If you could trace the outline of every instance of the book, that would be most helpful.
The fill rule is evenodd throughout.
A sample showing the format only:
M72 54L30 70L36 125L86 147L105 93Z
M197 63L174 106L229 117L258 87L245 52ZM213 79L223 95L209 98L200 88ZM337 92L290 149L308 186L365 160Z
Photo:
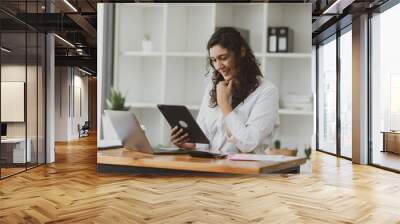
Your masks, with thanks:
M268 30L268 40L267 44L268 44L267 48L268 52L273 52L271 53L277 52L277 28L273 27L269 27Z
M288 27L278 27L277 30L277 52L292 52L293 50L293 30Z

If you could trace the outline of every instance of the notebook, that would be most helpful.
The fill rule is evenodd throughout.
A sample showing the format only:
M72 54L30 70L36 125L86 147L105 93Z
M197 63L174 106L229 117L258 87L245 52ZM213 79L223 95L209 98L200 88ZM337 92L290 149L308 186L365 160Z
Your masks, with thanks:
M278 162L287 161L293 159L293 157L280 155L272 155L254 154L247 154L241 153L243 154L233 154L228 156L228 159L231 160L253 161L265 161Z

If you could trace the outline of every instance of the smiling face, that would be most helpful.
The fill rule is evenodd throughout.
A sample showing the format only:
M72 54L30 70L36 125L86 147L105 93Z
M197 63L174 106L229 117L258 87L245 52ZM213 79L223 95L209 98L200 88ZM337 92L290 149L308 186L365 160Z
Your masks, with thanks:
M222 75L225 81L229 81L233 79L235 77L236 73L236 68L233 55L225 48L220 45L215 45L209 49L210 60L212 65L214 68L216 70Z

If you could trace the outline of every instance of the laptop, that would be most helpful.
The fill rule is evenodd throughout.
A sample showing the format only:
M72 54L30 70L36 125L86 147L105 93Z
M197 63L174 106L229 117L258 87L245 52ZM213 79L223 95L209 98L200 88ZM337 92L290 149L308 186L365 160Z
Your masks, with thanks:
M189 154L189 150L174 148L169 149L165 148L153 148L141 127L134 113L125 111L116 111L106 110L105 113L110 119L111 123L115 130L124 147L128 149L132 149L144 153L159 155L164 154Z

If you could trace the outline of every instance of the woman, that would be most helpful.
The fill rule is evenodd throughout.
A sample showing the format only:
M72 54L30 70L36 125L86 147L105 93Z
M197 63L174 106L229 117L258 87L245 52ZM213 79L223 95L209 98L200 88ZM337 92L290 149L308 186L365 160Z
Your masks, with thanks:
M236 29L229 27L224 27L217 30L208 41L207 48L209 55L211 67L214 69L212 76L212 81L206 89L198 116L197 121L199 125L210 141L210 151L215 152L228 154L246 152L263 153L266 147L271 144L275 126L278 122L278 91L271 83L263 79L261 72L258 67L255 56L249 46ZM171 139L172 143L181 148L193 149L197 146L188 139L188 134L176 127L171 130Z

